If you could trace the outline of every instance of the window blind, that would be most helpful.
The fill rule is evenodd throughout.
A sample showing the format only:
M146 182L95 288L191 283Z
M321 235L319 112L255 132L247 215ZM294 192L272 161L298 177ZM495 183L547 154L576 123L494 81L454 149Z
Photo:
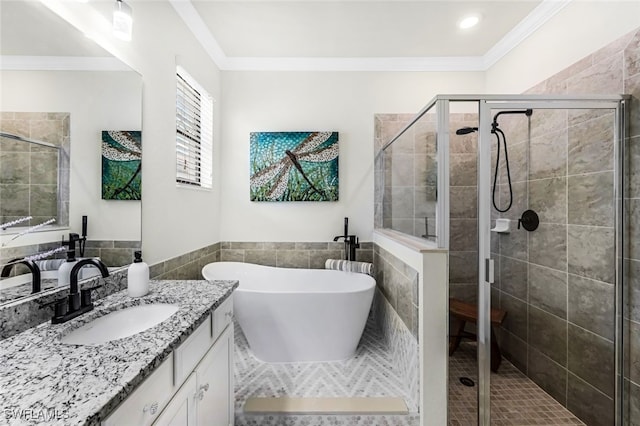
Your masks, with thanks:
M178 66L177 71L176 122L176 179L178 183L208 188L212 188L213 114L213 98L183 69Z

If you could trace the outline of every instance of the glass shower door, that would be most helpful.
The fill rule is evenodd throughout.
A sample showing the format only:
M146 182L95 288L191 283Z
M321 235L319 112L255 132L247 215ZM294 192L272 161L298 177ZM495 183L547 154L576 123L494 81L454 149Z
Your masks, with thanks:
M493 104L481 101L478 160L478 239L479 245L478 318L479 425L558 424L615 425L618 408L616 404L620 383L616 376L618 327L616 317L620 309L616 285L621 267L621 243L618 231L621 225L621 169L617 103L580 101L558 103L550 101Z

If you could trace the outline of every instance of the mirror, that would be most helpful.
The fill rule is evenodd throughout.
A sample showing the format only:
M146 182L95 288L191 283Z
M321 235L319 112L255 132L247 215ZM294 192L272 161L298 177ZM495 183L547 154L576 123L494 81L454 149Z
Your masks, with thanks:
M135 197L113 197L113 183L129 177L123 170L135 171L136 167L129 164L120 169L103 145L122 148L114 138L114 130L139 147L141 126L142 80L140 75L131 70L39 2L27 1L3 1L0 17L0 130L7 137L0 137L0 224L33 217L0 231L0 267L14 259L59 248L70 233L83 234L83 216L87 217L85 244L76 243L76 257L99 257L109 267L115 268L130 264L133 258L133 252L141 247L141 201ZM31 295L32 291L30 270L17 264L7 278L0 279L0 305ZM42 292L54 291L57 284L57 268L65 256L63 250L46 259L61 259L42 263ZM35 231L24 234L26 228L52 220L56 221Z

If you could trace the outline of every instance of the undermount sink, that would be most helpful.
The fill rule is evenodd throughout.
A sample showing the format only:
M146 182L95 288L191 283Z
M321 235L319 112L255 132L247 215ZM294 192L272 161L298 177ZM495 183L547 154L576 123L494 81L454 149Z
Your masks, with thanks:
M67 334L60 339L62 343L78 345L95 345L131 336L144 331L160 323L168 318L180 309L175 305L158 303L153 304L140 305L115 311L98 318Z

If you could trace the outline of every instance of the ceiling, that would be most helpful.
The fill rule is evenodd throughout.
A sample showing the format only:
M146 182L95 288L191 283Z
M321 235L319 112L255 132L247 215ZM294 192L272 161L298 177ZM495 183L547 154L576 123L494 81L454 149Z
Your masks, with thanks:
M379 57L482 56L529 14L541 1L393 1L224 1L190 0L193 6L227 57ZM466 30L458 29L457 22L470 13L483 17L476 27Z
M411 1L382 0L168 0L207 52L222 70L280 70L447 71L482 71L487 69L542 25L572 0L418 0ZM471 13L481 17L480 24L470 29L462 30L457 25L461 19Z
M91 40L84 36L76 29L38 1L22 1L0 0L0 53L4 55L27 56L89 57L106 57L112 56Z
M126 0L133 8L135 28L136 4L155 1L169 2L209 55L222 70L280 70L467 71L485 70L572 0L419 0L411 1L389 0L224 0ZM110 55L38 1L0 0L0 52L6 65L8 55L63 57L106 57ZM88 0L90 6L109 19L112 0ZM468 14L477 14L482 18L476 27L466 30L459 29L457 23Z

